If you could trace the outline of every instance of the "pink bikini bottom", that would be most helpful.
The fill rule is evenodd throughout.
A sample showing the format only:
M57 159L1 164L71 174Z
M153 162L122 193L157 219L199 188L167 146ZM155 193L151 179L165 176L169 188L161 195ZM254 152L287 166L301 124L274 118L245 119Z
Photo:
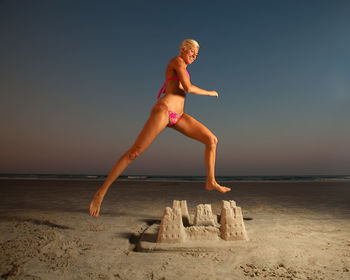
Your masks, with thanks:
M158 106L166 108L168 111L168 115L169 121L168 119L168 124L167 126L169 127L175 125L181 118L183 114L184 113L179 114L174 112L170 110L168 110L168 107L164 104L157 102L156 105L158 105Z

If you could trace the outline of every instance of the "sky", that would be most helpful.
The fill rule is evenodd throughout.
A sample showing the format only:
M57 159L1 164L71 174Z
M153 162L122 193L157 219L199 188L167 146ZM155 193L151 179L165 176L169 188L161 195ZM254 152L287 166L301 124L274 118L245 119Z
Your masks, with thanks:
M193 84L205 89L218 91L219 98L187 94L185 112L205 124L218 138L216 174L223 176L250 175L333 175L350 174L350 54L350 1L301 0L251 1L90 1L28 1L9 0L0 2L0 132L0 173L34 173L107 174L121 155L130 148L149 115L157 94L164 81L164 73L168 61L178 54L179 46L183 39L192 38L200 43L198 59L188 67ZM163 131L146 151L125 170L124 174L169 175L205 175L204 145L168 128Z

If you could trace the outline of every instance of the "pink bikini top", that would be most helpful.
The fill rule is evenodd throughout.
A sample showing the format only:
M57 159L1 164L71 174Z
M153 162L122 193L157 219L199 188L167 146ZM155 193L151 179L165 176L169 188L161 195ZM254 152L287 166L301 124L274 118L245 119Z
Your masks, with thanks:
M167 82L171 80L179 80L178 76L177 76L175 77L174 77L166 79L157 96L157 99L159 99L162 93L165 93L166 85ZM187 72L187 68L186 71L190 79L190 75L188 71Z

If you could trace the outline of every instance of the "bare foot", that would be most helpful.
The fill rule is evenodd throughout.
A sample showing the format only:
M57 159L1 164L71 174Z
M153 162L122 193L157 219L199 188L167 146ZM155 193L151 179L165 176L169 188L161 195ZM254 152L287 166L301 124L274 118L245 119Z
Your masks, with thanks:
M98 192L96 192L96 193L92 201L91 200L89 211L90 209L90 215L94 217L98 217L99 216L100 208L103 198L103 196Z
M224 186L219 185L217 182L212 183L208 183L207 181L206 186L206 190L210 191L215 190L216 190L222 193L225 193L231 190L232 189Z

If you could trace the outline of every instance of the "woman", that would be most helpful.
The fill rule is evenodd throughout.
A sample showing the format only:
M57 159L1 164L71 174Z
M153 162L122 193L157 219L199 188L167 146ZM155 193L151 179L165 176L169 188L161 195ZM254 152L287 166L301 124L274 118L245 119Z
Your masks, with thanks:
M204 95L218 97L217 91L208 91L191 84L190 77L186 68L196 60L199 49L199 45L195 40L185 39L180 46L180 55L170 60L165 72L166 80L158 95L158 101L153 107L150 116L132 147L122 156L112 169L104 183L96 193L90 205L90 216L99 217L100 206L107 191L110 186L120 175L128 165L146 149L166 126L171 127L189 137L197 140L205 144L206 186L206 190L215 190L224 193L232 189L220 185L216 182L214 173L215 165L217 137L205 126L187 114L183 113L184 104L187 92L199 95ZM161 98L162 92L166 94Z

